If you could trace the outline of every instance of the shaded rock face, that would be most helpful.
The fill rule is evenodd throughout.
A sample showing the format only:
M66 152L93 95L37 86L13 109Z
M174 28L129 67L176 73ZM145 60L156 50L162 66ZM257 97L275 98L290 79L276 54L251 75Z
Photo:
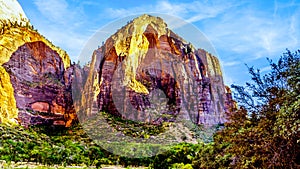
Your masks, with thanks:
M75 111L73 105L71 87L73 70L73 66L65 70L63 61L57 52L53 50L44 43L40 41L36 42L26 43L18 48L12 55L9 61L2 65L9 74L12 85L14 89L14 96L16 101L16 105L19 110L18 116L24 126L39 124L70 126L76 117Z
M91 62L89 78L83 89L84 93L90 93L87 91L94 91L93 96L86 97L82 101L85 105L86 114L94 114L100 111L105 111L128 119L154 123L160 123L163 121L176 121L177 118L189 120L197 124L202 124L211 125L226 122L226 113L233 107L231 94L226 92L223 80L222 73L218 59L204 50L195 50L192 45L186 42L180 37L166 27L168 26L160 18L147 15L143 15L135 19L122 28L115 34L110 37L103 46L95 51Z
M18 50L18 48L26 43L41 41L43 42L53 50L57 52L63 61L65 70L70 67L70 59L66 52L53 44L43 36L36 31L30 23L28 19L23 15L23 11L20 6L16 0L9 0L0 2L0 13L4 11L4 15L1 14L0 19L0 76L0 81L1 85L0 90L0 108L0 122L17 124L16 120L18 117L18 110L16 106L16 101L14 97L13 87L10 81L10 77L8 72L4 69L3 64L9 61L13 53Z

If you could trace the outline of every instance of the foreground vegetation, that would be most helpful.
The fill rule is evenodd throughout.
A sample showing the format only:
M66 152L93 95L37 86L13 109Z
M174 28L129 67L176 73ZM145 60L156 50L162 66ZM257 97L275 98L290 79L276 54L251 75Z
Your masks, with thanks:
M276 64L270 60L271 71L265 75L261 75L260 71L250 67L249 69L252 79L252 83L247 83L245 87L233 85L232 87L235 92L235 98L239 103L240 107L229 115L229 122L225 124L223 129L216 132L211 142L194 144L184 143L172 146L170 150L153 157L139 158L131 158L115 155L103 149L90 140L79 125L69 129L35 128L24 129L18 126L12 126L0 125L0 160L19 162L34 162L40 164L53 165L58 164L63 166L70 165L82 165L99 167L104 164L130 166L143 166L160 169L169 168L183 168L187 169L194 168L300 168L300 162L300 79L300 51L293 53L286 51ZM152 128L148 126L147 133L140 134L135 130L140 127L137 123L135 128L127 128L123 127L125 134L135 135L138 137L148 137L149 134L158 133L165 129L160 127ZM123 124L117 121L118 126Z
M184 143L176 145L169 151L163 154L153 157L138 158L132 159L115 155L103 149L88 138L80 126L75 127L71 129L65 129L35 128L25 129L19 126L9 126L2 124L0 126L0 160L5 160L7 163L12 162L32 162L44 165L56 165L65 166L69 165L84 166L96 166L98 167L104 164L107 165L140 166L149 166L153 168L164 168L172 165L178 162L182 162L183 164L175 164L180 166L184 164L192 163L192 159L197 151L205 144L190 144Z

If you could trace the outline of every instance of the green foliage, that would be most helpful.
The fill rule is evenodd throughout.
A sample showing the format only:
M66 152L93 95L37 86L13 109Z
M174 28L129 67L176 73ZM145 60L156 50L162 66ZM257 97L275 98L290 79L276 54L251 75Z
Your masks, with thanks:
M222 140L222 136L219 134L215 134L214 138L215 142L208 143L206 144L202 144L200 148L192 162L193 167L196 168L228 168L228 167L232 160L231 159L232 155L228 152L224 152L230 145L229 143L225 142Z
M48 165L58 164L62 165L67 164L69 165L74 164L78 165L80 164L93 165L95 160L100 160L104 157L106 152L91 142L86 136L82 135L81 131L77 129L79 135L75 135L67 134L68 131L71 132L72 130L62 130L56 135L47 135L42 132L47 130L42 128L37 131L34 130L38 128L25 129L19 126L7 126L1 123L0 128L0 133L1 137L0 142L0 160L20 162L36 162L42 164L50 164Z
M199 144L194 144L182 143L172 147L170 150L164 153L156 155L150 167L155 169L168 168L172 167L173 164L178 163L187 164L191 164L196 154L204 144L203 143Z
M193 169L192 165L190 164L178 163L174 163L176 164L172 164L171 168L174 169Z
M131 158L124 156L118 156L106 151L92 141L88 137L80 126L75 126L69 129L37 126L28 129L18 126L8 126L0 123L0 160L4 160L8 162L34 162L38 164L51 165L60 165L64 166L69 165L85 165L89 166L114 165L119 164L125 166L152 166L152 168L172 168L173 163L181 163L185 164L184 167L188 168L192 162L201 145L205 144L190 144L184 143L175 145L168 151L162 154L153 157L135 158ZM137 145L126 145L133 148ZM126 152L124 155L130 154L132 152ZM146 146L156 146L151 144ZM122 147L120 147L120 151L122 151Z
M249 72L252 77L252 83L246 83L246 87L232 85L236 92L235 97L242 106L236 111L230 115L230 122L225 124L225 128L217 134L214 141L217 147L223 144L229 144L217 152L216 157L230 157L230 163L217 164L224 167L243 168L298 168L300 159L299 133L300 129L300 56L299 51L292 53L288 51L275 63L268 58L271 67L271 71L265 75L261 75L260 71L250 67Z

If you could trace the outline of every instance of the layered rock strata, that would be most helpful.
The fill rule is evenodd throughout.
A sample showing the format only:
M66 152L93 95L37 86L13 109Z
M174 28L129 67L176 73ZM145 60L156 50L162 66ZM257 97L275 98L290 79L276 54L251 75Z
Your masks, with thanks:
M226 113L232 107L230 97L226 92L221 70L220 64L217 58L204 50L195 48L169 29L164 21L160 18L147 15L143 15L130 22L109 38L107 40L104 45L94 52L92 61L89 66L90 70L87 82L84 87L84 95L81 104L86 115L95 114L102 110L128 119L142 121L152 123L160 123L163 121L175 121L179 118L183 118L191 121L197 124L205 124L210 125L222 123L226 120Z
M2 65L10 76L10 80L14 91L14 97L16 101L16 107L20 110L18 116L24 126L39 124L70 126L72 122L76 117L75 111L73 105L72 99L71 84L73 71L72 67L65 69L62 59L57 52L48 47L44 42L40 41L36 42L27 43L19 47L18 50L13 53L9 61Z
M36 31L30 23L20 5L16 0L4 0L0 2L0 101L0 122L9 123L21 123L27 126L33 124L49 124L70 126L76 117L71 98L71 83L73 70L70 66L70 59L66 52L57 47ZM43 112L43 115L38 114Z

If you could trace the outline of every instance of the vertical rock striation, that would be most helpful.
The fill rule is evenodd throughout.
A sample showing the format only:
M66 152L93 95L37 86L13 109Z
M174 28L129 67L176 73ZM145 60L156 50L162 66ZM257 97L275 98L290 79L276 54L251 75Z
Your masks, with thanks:
M16 123L18 119L23 125L38 124L49 124L70 126L73 121L76 117L71 98L71 84L74 68L70 64L70 59L66 52L57 47L36 31L30 23L20 5L16 0L1 0L0 5L0 122ZM39 115L35 113L47 113L43 116Z
M9 61L2 65L10 75L11 83L14 89L14 95L16 102L16 106L19 110L19 118L24 125L27 126L33 124L60 125L69 126L76 117L73 105L71 92L72 68L65 70L63 62L58 53L54 51L43 42L34 42L30 43L27 43L20 47L12 55Z
M90 74L83 90L87 97L84 96L81 104L86 111L87 115L104 111L130 119L154 123L159 123L163 121L176 121L177 118L184 118L198 124L203 124L210 125L222 123L226 120L225 112L229 111L232 101L230 97L232 95L226 93L220 65L218 59L202 49L197 50L189 43L167 28L167 26L161 18L147 15L142 15L121 28L105 42L105 44L94 52L93 59L90 66Z

